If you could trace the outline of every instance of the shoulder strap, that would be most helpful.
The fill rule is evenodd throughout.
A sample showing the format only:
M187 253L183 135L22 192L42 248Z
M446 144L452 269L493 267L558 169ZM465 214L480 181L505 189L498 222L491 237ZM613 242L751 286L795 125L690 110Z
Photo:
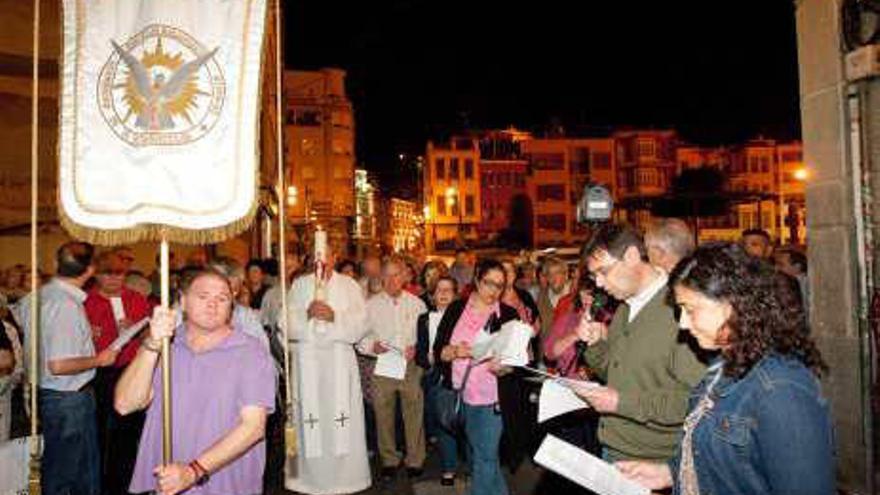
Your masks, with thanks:
M461 386L456 390L459 392L463 392L465 388L472 369L474 366L474 361L471 359L469 363L464 376L462 382Z

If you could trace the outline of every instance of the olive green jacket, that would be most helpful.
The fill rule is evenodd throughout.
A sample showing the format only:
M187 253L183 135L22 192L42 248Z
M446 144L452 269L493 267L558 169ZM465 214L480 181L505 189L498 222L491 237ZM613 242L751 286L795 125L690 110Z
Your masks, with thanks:
M619 306L609 327L607 340L590 347L586 353L587 362L619 395L618 411L614 414L604 414L600 421L599 439L614 460L634 458L664 460L672 457L680 438L690 392L704 376L705 366L696 356L676 323L672 309L665 302L668 289L664 287L645 305L632 322L628 322L629 308L625 303Z

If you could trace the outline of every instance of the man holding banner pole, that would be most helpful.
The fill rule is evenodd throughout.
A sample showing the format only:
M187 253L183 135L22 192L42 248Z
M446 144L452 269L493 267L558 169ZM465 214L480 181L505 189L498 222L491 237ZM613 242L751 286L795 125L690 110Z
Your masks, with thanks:
M259 340L232 326L231 311L234 302L228 280L218 272L207 269L196 274L183 293L181 303L186 318L183 324L175 329L175 309L155 308L149 332L132 364L124 372L117 385L115 407L123 415L148 407L147 416L134 473L129 490L133 493L155 491L169 495L196 487L193 493L227 493L254 494L263 492L262 477L265 460L264 436L266 416L274 410L275 392L275 372L267 350ZM172 426L173 461L167 464L162 457L162 406L164 402L158 366L161 339L172 338L172 408L174 415Z
M60 222L70 235L100 245L130 244L141 241L161 241L162 279L162 308L168 308L168 243L201 244L219 243L249 228L256 213L260 158L259 133L260 93L267 0L145 0L141 2L87 2L63 0L63 20L58 192ZM162 397L163 463L173 463L178 456L171 447L172 416L178 421L170 389L173 376L171 353L178 346L168 336L161 341Z

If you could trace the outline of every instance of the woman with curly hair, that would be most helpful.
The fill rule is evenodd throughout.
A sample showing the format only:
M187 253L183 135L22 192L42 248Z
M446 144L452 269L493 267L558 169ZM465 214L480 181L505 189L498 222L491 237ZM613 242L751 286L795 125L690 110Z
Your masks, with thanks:
M617 466L625 475L649 488L660 489L672 486L674 494L693 495L701 493L797 494L834 494L834 473L832 431L828 405L822 395L817 377L826 369L818 351L803 329L805 323L800 306L783 303L776 272L762 261L750 258L737 244L721 243L703 246L679 263L670 276L669 283L681 312L680 325L695 338L701 348L718 353L704 380L694 390L684 428L684 434L676 455L667 465L634 460L619 462Z

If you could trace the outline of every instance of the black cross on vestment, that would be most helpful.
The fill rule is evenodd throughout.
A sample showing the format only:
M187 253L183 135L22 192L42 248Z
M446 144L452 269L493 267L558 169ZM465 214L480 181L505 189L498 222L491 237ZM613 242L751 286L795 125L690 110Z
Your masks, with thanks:
M316 422L317 424L318 420L319 419L314 418L312 414L310 412L309 417L309 419L308 419L303 422L308 424L310 429L313 429Z

